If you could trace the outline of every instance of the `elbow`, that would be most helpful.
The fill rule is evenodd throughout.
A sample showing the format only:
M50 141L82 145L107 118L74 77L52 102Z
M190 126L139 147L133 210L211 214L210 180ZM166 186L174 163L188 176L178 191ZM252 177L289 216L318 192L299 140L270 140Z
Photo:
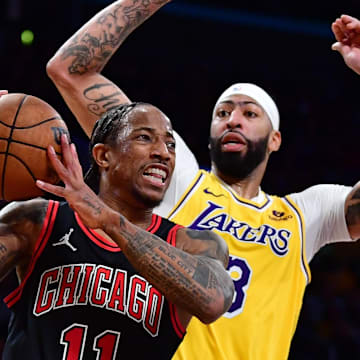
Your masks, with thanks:
M65 64L60 61L59 56L60 55L56 55L51 59L49 60L46 66L46 72L49 77L57 87L66 88L70 88L72 83L72 80L68 73Z
M198 316L198 318L201 322L205 324L209 324L217 320L222 315L223 315L226 310L224 308L223 301L216 301Z
M198 318L202 323L206 324L210 324L218 319L224 312L222 311L221 310L219 306L214 306L210 309L198 316Z
M217 296L214 300L211 305L210 304L202 314L198 316L199 320L205 324L209 324L215 321L225 313L230 307L232 303L234 295L234 285L230 278L230 281L223 286L221 290L222 296Z

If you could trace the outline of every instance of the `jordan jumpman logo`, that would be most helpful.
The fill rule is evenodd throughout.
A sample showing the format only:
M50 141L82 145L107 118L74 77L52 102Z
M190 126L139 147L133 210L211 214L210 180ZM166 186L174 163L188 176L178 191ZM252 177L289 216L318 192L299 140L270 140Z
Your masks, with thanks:
M71 235L74 230L73 228L70 228L68 233L67 233L61 238L60 239L57 243L51 244L54 246L65 245L69 247L73 251L77 251L77 247L76 249L70 242L69 239Z

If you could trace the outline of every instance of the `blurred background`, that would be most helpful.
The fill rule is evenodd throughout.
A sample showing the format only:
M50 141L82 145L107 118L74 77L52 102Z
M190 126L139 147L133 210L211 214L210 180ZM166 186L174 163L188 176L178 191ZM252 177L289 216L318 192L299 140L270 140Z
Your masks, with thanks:
M146 101L158 106L170 117L176 130L182 135L196 156L201 166L206 168L210 165L207 148L209 127L213 105L222 91L234 82L254 82L269 91L277 102L280 112L280 128L283 138L281 150L272 156L262 187L267 193L281 195L299 191L318 183L354 184L360 179L358 154L360 127L360 77L346 67L340 55L330 49L334 41L330 27L335 18L344 13L360 17L360 4L354 0L344 0L340 3L322 0L294 2L280 0L247 2L223 0L177 0L165 7L130 36L107 66L103 73L121 87L132 100ZM87 20L111 1L105 0L32 0L0 0L0 88L41 97L55 107L67 123L80 152L80 157L84 167L88 167L87 152L87 139L45 73L46 63L60 46ZM313 279L304 297L304 305L290 355L290 360L311 359L360 359L360 244L341 244L324 247L311 263ZM0 338L6 338L8 311L1 301L0 310ZM14 278L10 277L0 284L0 296L4 295Z

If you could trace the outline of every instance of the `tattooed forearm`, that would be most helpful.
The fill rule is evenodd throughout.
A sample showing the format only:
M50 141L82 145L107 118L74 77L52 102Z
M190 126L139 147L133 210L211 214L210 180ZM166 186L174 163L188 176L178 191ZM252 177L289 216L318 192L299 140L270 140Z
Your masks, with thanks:
M120 105L119 95L123 95L124 94L110 82L108 83L99 83L95 84L90 87L86 88L83 92L84 96L89 103L87 107L90 112L100 117L102 115L106 112ZM101 90L109 91L113 91L109 94L105 95Z
M191 241L200 240L202 251L200 248L197 254L219 259L226 267L228 262L228 253L227 248L224 248L220 242L219 244L218 238L214 232L210 231L199 231L188 229L186 229L186 234Z
M122 0L110 5L91 21L83 32L75 36L70 43L65 45L61 54L62 60L69 58L73 58L71 65L67 68L70 74L83 74L93 70L99 72L105 65L107 61L129 34L132 31L148 18L155 11L168 1L160 1L138 0L126 1Z
M151 282L171 301L185 308L191 313L199 315L199 313L209 311L215 305L221 307L222 312L225 312L229 305L229 298L232 299L232 283L224 269L218 262L211 258L202 255L196 256L187 253L170 245L161 239L154 235L138 228L129 223L122 215L120 218L120 232L118 227L116 234L108 234L116 241L117 235L126 240L126 245L122 244L123 251L136 269Z
M214 301L214 294L210 294L208 290L209 274L209 269L203 269L207 266L199 261L195 261L189 256L188 262L178 255L179 250L156 238L151 234L143 232L144 234L139 233L135 235L129 243L127 250L131 257L139 266L139 270L150 280L154 283L159 290L165 293L168 298L177 303L184 303L188 306L199 306L199 304L208 305ZM220 295L216 290L215 294Z

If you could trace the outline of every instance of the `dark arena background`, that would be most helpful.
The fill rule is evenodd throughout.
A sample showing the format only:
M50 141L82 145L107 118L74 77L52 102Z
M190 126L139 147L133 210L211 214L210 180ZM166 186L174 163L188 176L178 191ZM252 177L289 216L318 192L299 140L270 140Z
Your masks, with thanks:
M213 105L222 91L234 82L253 82L267 89L274 96L280 111L280 128L283 138L281 150L272 156L262 187L268 193L281 195L302 190L314 184L323 183L355 184L360 178L359 162L360 106L360 77L346 67L340 55L330 49L334 41L330 27L333 20L343 13L360 17L360 6L358 0L328 1L323 0L294 2L281 0L244 2L232 0L194 0L188 2L177 0L165 7L130 36L102 72L125 90L132 100L146 101L158 106L170 117L175 128L188 143L202 167L209 167L207 143ZM0 0L0 88L15 92L27 93L44 99L57 109L67 123L79 151L83 167L87 167L87 139L45 72L46 63L64 41L101 8L110 3L110 0L32 0ZM324 247L311 263L313 280L307 290L302 311L290 354L290 360L327 360L360 359L360 244L341 244ZM8 313L2 301L0 307L0 336L2 341L6 338ZM14 280L12 274L0 286L0 297L6 294L10 282ZM25 45L20 39L24 30L30 30L35 37Z

